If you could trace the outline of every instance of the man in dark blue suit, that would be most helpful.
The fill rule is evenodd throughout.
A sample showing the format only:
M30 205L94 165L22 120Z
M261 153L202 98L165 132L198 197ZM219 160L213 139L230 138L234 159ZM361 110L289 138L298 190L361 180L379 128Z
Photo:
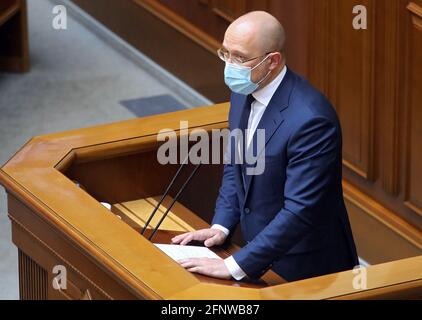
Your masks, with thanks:
M342 184L342 141L340 125L335 111L326 98L305 80L286 67L283 51L285 37L283 28L276 18L264 12L252 12L235 20L226 32L223 46L219 51L220 58L226 62L225 81L232 91L229 121L230 130L240 129L245 132L244 150L251 150L258 159L256 163L236 163L233 156L242 149L236 144L230 144L231 162L225 165L223 179L211 228L188 233L173 238L173 242L184 245L193 240L203 241L207 247L223 244L240 222L243 236L247 244L232 256L224 260L212 259L190 259L179 262L190 271L220 278L234 278L239 280L245 277L258 278L270 268L288 281L293 281L351 269L359 263L343 197ZM259 145L258 133L261 129L264 133L263 151ZM264 170L258 174L250 174L260 163L264 165Z

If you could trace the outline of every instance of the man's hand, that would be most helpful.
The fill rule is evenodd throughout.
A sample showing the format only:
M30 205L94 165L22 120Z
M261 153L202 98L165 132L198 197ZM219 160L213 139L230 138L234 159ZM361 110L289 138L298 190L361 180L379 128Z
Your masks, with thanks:
M184 245L188 244L191 241L204 241L204 245L207 247L210 247L223 244L226 238L226 234L220 230L216 229L208 228L210 229L204 229L192 232L185 233L177 236L171 239L173 244L177 244Z
M224 262L225 261L221 259L201 258L193 258L191 259L186 259L178 260L178 263L189 271L192 272L197 273L216 278L225 279L230 279L231 275Z

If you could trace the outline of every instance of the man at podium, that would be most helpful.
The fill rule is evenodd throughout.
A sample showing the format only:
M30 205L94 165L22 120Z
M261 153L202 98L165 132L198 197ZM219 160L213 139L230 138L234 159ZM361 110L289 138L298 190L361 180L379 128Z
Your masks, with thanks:
M237 252L224 260L207 258L183 260L179 263L189 271L219 278L233 278L240 280L245 277L258 278L270 268L288 281L293 281L351 269L359 263L349 221L343 198L342 183L342 144L341 129L335 110L321 93L287 67L284 52L285 35L283 27L276 18L265 12L251 12L234 21L227 29L222 47L218 52L220 57L225 63L225 81L232 92L229 119L230 130L239 129L246 132L245 147L256 151L257 129L265 130L265 171L258 175L248 175L247 164L230 163L225 165L223 179L216 205L215 214L211 228L183 234L173 238L172 242L184 245L193 240L202 241L208 247L223 244L234 231L235 227L240 223L243 236L247 244Z

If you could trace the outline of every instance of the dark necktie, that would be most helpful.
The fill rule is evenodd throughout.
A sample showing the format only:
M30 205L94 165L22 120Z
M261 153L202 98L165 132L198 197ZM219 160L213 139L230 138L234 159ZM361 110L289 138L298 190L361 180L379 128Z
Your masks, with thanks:
M243 145L241 145L242 157L242 161L243 159L241 166L242 177L244 190L246 191L246 168L247 166L245 157L247 144L246 130L248 126L248 122L251 110L251 106L252 104L255 100L252 95L248 95L243 109L239 126L239 129L242 130L243 138Z

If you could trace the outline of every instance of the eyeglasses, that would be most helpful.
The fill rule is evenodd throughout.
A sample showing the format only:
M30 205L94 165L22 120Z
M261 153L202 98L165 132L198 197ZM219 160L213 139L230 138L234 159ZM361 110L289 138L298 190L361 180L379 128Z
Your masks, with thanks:
M233 64L238 64L240 65L253 60L266 56L272 52L268 52L262 55L252 58L247 58L239 56L231 56L229 52L226 50L222 48L221 48L217 50L218 57L223 61L226 62L229 60L231 60Z

